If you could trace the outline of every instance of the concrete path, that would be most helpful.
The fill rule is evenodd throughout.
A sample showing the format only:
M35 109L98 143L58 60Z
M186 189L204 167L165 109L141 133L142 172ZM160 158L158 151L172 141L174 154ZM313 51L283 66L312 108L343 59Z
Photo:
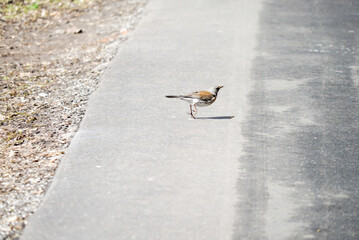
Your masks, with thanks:
M122 47L103 77L99 88L92 97L84 120L64 159L40 209L30 220L22 240L59 239L139 239L143 240L162 239L207 239L223 240L230 239L359 239L359 115L358 26L359 3L349 0L320 0L316 1L258 0L199 1L151 0L141 21L136 30ZM176 99L166 99L164 95L186 93L211 87L215 85L224 85L217 100L211 107L199 109L199 120L191 120L187 114L189 105Z
M111 66L104 75L99 88L91 98L85 118L64 159L42 206L30 221L23 239L97 239L231 239L237 198L236 188L242 139L239 128L247 110L246 96L249 88L251 62L254 56L254 52L260 7L259 1L191 1L151 0L140 23L130 38L120 49ZM199 108L198 117L218 117L220 118L191 120L188 115L189 107L187 103L174 99L164 98L169 94L181 94L209 88L216 85L224 85L217 100L210 108ZM226 118L235 115L234 119Z

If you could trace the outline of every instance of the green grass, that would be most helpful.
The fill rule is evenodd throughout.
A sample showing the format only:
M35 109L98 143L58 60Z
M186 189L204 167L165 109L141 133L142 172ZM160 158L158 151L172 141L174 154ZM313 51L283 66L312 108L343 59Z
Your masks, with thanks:
M5 0L0 0L0 18L4 20L11 21L18 21L35 20L41 16L41 11L45 10L49 12L54 11L65 11L71 9L80 9L86 6L91 3L100 1L102 0L11 0L13 1Z
M30 4L25 7L29 10L37 10L39 7L38 1L35 2Z

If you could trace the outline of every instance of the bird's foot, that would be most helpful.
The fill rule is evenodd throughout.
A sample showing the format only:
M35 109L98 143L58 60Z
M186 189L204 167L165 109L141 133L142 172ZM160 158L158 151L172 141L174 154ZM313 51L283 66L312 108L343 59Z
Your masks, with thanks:
M187 114L192 115L190 116L194 119L196 119L194 114L190 112L187 112Z

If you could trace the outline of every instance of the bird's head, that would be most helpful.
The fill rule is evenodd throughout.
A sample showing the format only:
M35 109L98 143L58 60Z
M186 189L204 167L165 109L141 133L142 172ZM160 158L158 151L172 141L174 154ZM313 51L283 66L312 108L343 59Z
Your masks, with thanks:
M208 90L208 91L213 94L217 95L218 91L222 88L224 87L222 86L216 86L211 88Z

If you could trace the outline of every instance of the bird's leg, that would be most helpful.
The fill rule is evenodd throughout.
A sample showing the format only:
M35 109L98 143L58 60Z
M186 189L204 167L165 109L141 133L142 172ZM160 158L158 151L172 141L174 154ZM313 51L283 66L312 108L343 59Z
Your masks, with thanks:
M197 109L195 104L193 104L195 110L194 111L194 115L198 114L197 113Z
M195 116L193 115L192 108L192 104L190 104L190 112L191 116L195 119Z

